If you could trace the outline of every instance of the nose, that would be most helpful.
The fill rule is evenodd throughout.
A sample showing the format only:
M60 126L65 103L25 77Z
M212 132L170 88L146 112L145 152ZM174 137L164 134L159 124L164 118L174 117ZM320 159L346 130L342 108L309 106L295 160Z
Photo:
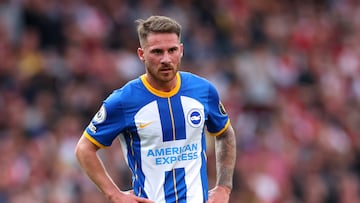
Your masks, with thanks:
M160 62L163 63L170 63L171 61L171 57L169 53L168 52L164 52L163 56L162 57Z

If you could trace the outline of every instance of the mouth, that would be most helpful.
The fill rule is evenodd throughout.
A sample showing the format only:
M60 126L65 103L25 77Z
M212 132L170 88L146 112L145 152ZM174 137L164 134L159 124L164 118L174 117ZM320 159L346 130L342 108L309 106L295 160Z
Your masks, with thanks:
M173 70L173 68L171 67L162 67L158 70L161 72L168 72Z

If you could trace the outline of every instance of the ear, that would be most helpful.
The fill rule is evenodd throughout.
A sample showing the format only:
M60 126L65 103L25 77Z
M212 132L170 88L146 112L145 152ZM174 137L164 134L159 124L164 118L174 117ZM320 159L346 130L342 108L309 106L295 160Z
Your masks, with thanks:
M181 53L180 56L183 57L183 49L184 51L183 43L180 44L180 49Z
M139 47L137 50L137 53L140 60L144 62L145 61L144 54L144 50L143 49Z

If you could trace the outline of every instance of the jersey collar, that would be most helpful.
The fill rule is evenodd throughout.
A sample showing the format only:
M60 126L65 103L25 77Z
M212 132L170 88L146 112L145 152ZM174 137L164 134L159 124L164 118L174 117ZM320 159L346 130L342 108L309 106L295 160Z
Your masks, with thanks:
M165 98L170 97L174 95L179 91L181 84L181 79L180 74L178 71L176 75L177 79L177 83L175 87L169 92L159 91L161 90L156 89L150 85L146 79L145 74L143 74L140 78L142 82L146 88L148 90L153 94L157 96Z

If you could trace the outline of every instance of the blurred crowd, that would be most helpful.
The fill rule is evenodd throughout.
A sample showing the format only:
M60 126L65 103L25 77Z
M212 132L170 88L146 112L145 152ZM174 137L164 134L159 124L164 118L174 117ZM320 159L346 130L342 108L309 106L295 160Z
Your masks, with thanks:
M183 25L182 40L185 48L182 69L204 76L213 82L219 91L236 131L238 152L231 203L360 203L360 2L356 0L153 0L0 0L0 203L95 203L106 202L102 195L79 168L74 156L74 148L83 131L103 100L115 89L144 73L144 66L137 57L136 50L139 46L134 21L139 18L146 18L153 14L171 16ZM119 143L114 141L114 146L100 151L100 155L120 188L131 189L131 176L123 159ZM208 137L209 184L214 185L215 180L214 155L212 138Z

